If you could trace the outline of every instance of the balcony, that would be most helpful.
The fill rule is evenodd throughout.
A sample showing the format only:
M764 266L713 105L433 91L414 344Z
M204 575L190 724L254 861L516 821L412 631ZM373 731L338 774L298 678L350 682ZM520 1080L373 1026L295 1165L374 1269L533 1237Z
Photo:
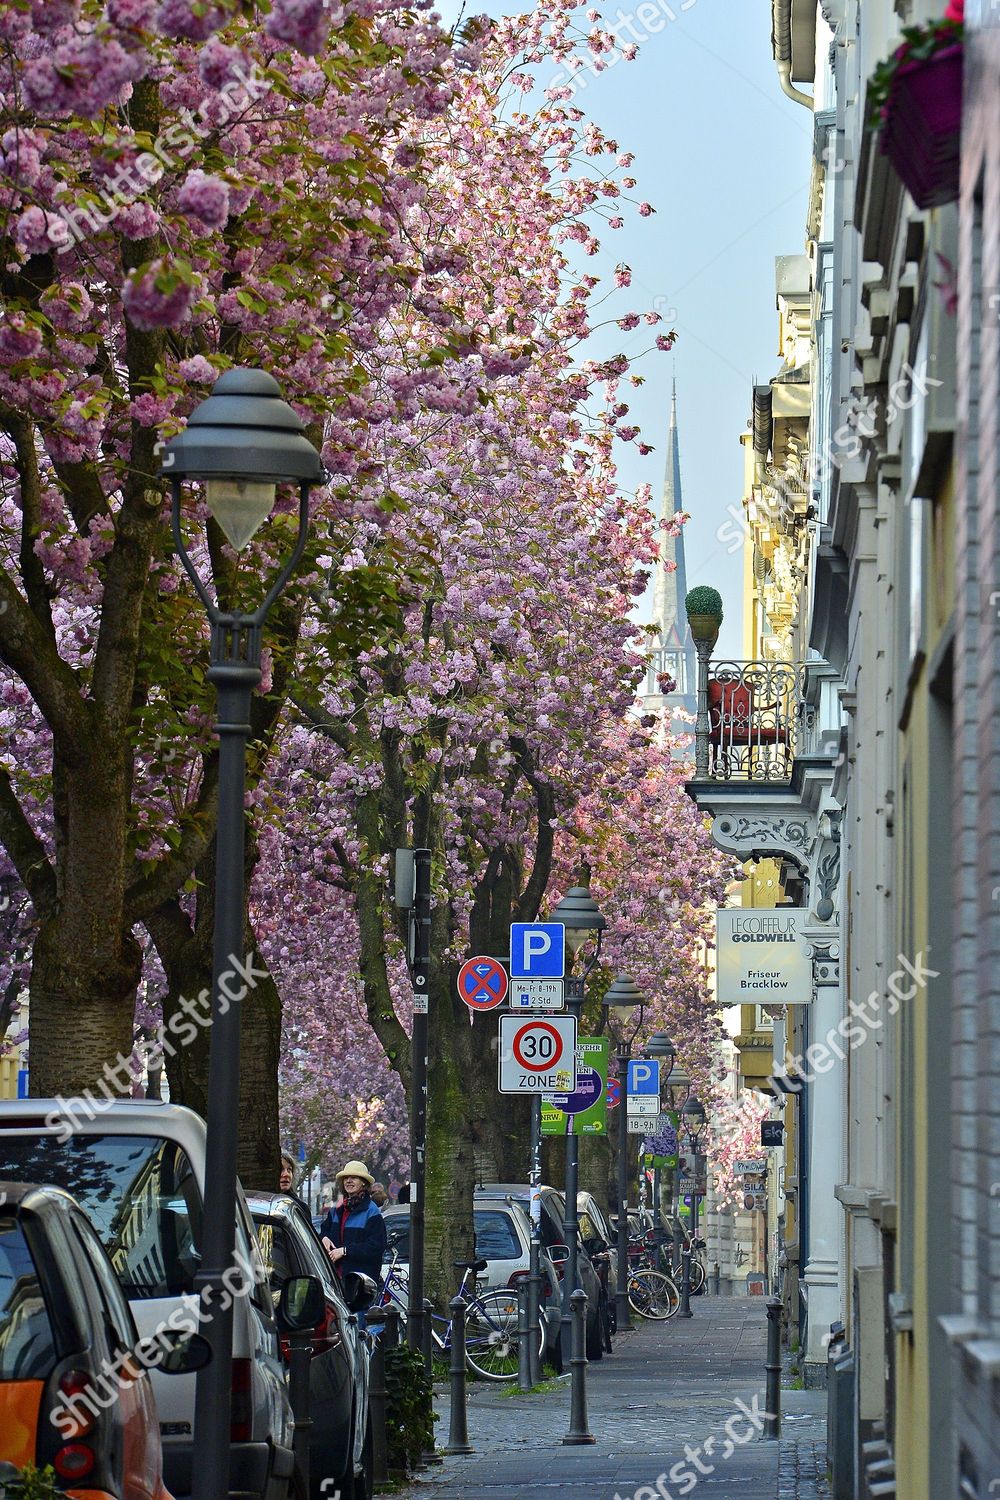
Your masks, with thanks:
M742 861L770 857L791 860L809 879L817 875L810 868L828 837L820 834L819 816L831 787L839 753L839 707L836 700L836 671L820 658L806 662L711 660L713 641L696 639L699 663L695 774L685 788L702 812L712 816L712 840ZM833 866L819 882L833 887Z
M696 781L790 784L795 757L808 753L812 745L816 709L806 697L806 664L775 661L720 661L709 663L704 706L701 702L696 735Z

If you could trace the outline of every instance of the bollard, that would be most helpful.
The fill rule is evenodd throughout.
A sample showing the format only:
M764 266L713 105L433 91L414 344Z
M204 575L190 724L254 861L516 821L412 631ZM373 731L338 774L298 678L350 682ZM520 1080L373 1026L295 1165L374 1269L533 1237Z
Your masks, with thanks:
M542 1379L540 1298L541 1276L537 1271L525 1277L528 1299L528 1338L529 1378L531 1387L538 1385Z
M385 1377L385 1349L388 1345L390 1330L389 1312L396 1314L393 1320L395 1338L398 1343L398 1310L393 1307L372 1309L367 1315L367 1322L372 1329L373 1345L371 1354L369 1378L369 1404L371 1416L373 1455L373 1477L376 1484L386 1483L388 1477L387 1419Z
M521 1276L517 1280L517 1326L518 1348L518 1388L522 1391L529 1391L532 1385L531 1372L528 1305L528 1290L525 1277Z
M429 1382L433 1383L432 1329L433 1325L433 1302L425 1297L423 1302L422 1337L422 1353L425 1371ZM432 1445L421 1454L420 1462L422 1466L437 1465L443 1462Z
M390 1303L381 1309L385 1324L385 1343L387 1348L393 1348L399 1345L401 1339L400 1316L400 1310L396 1304Z
M766 1307L768 1322L766 1364L766 1407L762 1436L763 1440L775 1440L780 1437L781 1415L780 1377L782 1368L780 1346L782 1306L782 1300L777 1297L768 1297Z
M293 1446L297 1468L301 1478L302 1494L309 1494L310 1437L313 1421L309 1413L310 1397L310 1368L313 1349L311 1332L300 1334L291 1334L289 1340L289 1399L294 1419Z
M570 1426L561 1443L571 1445L594 1444L596 1440L589 1430L586 1391L586 1370L588 1361L585 1354L587 1293L578 1287L570 1296L572 1323L571 1394Z
M713 1266L713 1292L716 1297L720 1296L721 1286L721 1269L720 1264L717 1260Z
M450 1394L451 1403L450 1412L449 1441L444 1450L446 1454L468 1454L474 1451L468 1440L466 1390L466 1319L467 1303L460 1293L450 1302L451 1322Z
M694 1317L690 1305L690 1268L691 1254L690 1245L686 1243L682 1250L682 1277L680 1306L676 1316L683 1319Z

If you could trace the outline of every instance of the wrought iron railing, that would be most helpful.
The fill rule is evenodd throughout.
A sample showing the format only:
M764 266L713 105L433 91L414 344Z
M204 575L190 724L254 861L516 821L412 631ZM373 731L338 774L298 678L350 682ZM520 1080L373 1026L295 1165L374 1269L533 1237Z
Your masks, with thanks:
M790 780L795 755L808 752L816 713L805 697L805 663L770 661L709 661L705 655L699 663L699 709L696 736L696 776L721 781L785 782Z

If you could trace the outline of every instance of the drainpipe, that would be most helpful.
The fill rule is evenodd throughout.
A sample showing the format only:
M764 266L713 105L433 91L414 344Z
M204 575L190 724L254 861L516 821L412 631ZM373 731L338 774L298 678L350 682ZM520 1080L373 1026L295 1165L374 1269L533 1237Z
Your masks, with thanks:
M813 97L797 89L791 82L791 18L792 0L772 0L772 43L780 87L785 94L796 102L812 110L814 105Z

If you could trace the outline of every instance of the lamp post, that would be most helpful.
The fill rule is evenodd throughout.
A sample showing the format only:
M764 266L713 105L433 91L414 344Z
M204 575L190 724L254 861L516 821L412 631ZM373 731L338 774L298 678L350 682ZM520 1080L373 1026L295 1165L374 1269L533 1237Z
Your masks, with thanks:
M706 1113L699 1100L693 1094L686 1101L681 1111L681 1124L687 1131L689 1149L694 1155L693 1189L691 1195L691 1215L690 1246L684 1253L682 1299L678 1316L687 1318L693 1316L690 1306L690 1270L695 1238L697 1231L697 1218L698 1196L697 1190L698 1172L698 1153L700 1138L706 1123Z
M565 980L567 1008L579 1023L582 1013L586 980L597 961L606 920L591 895L589 885L581 884L570 889L552 912L549 920L564 924L567 945L574 961L590 938L595 940L594 951L579 977L570 977ZM561 1349L564 1365L568 1369L572 1355L572 1308L570 1299L578 1284L578 1187L579 1139L575 1134L566 1137L565 1194L564 1228L569 1254L564 1274L561 1316Z
M653 1034L647 1042L643 1050L643 1055L647 1058L660 1061L661 1066L660 1083L662 1087L669 1084L676 1058L676 1048L673 1042L665 1032L660 1031ZM661 1188L660 1167L654 1165L653 1184L653 1200L654 1226L662 1235L663 1225L660 1197Z
M240 967L244 962L245 908L245 770L252 692L260 683L262 630L268 614L302 556L307 536L309 488L325 477L320 455L306 437L303 423L283 399L277 382L265 371L236 368L219 377L210 396L195 408L184 431L166 444L161 471L171 481L173 534L177 553L206 611L211 629L209 678L217 689L219 756L212 1016L208 1090L205 1186L200 1267L195 1277L201 1328L211 1347L211 1358L197 1375L193 1500L217 1500L228 1493L232 1372L232 1299L224 1286L234 1258L241 1010ZM184 483L202 482L208 509L235 550L244 548L272 511L278 483L299 485L298 531L295 543L259 606L252 613L224 610L211 597L184 544L181 528L181 502Z
M627 1077L632 1045L641 1027L645 1000L642 993L627 975L618 974L601 1002L609 1019L615 1018L618 1041L617 1057L619 1086L621 1093L618 1115L619 1134L616 1305L616 1331L632 1328L628 1298L628 1254L627 1175L628 1159ZM634 1026L628 1029L637 1006L639 1011Z

